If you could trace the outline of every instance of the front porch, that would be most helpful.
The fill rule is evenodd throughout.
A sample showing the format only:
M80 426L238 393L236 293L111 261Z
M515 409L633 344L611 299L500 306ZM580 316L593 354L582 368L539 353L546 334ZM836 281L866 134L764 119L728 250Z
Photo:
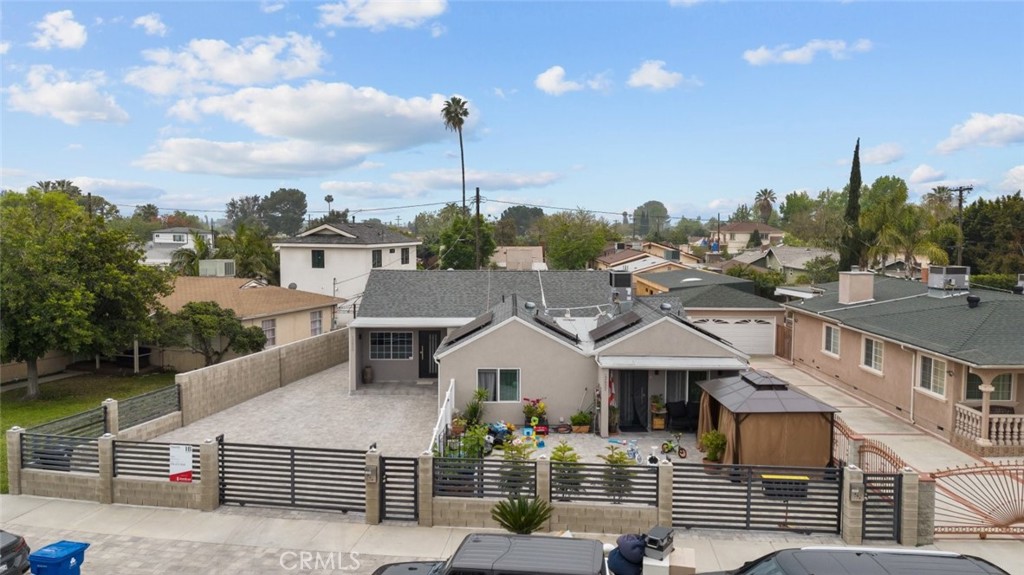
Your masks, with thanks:
M994 413L998 411L1006 411L996 406L979 406L966 403L958 403L955 407L955 423L952 439L954 444L966 450L985 456L1017 456L1024 455L1024 415L1012 413Z

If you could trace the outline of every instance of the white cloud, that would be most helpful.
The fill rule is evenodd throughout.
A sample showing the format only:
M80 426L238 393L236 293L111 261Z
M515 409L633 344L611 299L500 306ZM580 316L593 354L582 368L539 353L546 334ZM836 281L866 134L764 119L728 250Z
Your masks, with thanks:
M240 45L233 46L221 40L207 39L195 39L177 53L169 49L145 50L143 56L151 65L130 70L125 77L125 82L153 94L162 95L219 92L226 86L240 86L269 83L280 80L306 77L321 71L320 65L327 57L321 45L309 36L290 33L286 36L253 37L244 39Z
M10 42L5 41L1 41L3 42L0 42L0 55L4 55L8 53L9 50L11 45Z
M147 183L132 181L103 178L96 178L85 176L78 176L71 179L83 192L98 195L112 203L126 200L146 202L160 198L164 193L162 189Z
M789 45L785 44L770 48L764 46L751 50L746 50L743 54L743 59L752 65L757 66L769 64L810 64L819 52L826 52L835 60L846 59L853 53L861 53L870 51L873 46L870 40L860 39L848 46L844 40L829 40L813 39L801 47L791 49Z
M904 151L900 145L895 143L884 143L877 146L861 150L860 155L860 159L863 164L870 165L886 165L901 160L905 155Z
M411 2L398 2L391 0L343 0L336 3L317 6L320 12L319 25L324 26L369 28L374 31L380 31L390 27L415 28L447 11L447 0L419 0Z
M138 17L133 21L132 28L144 28L146 35L157 36L165 36L168 30L167 26L163 23L158 13L152 13Z
M1000 185L1000 189L1005 192L1010 193L1020 190L1024 190L1024 165L1018 165L1006 172L1004 179Z
M75 21L71 9L46 14L42 20L36 24L35 41L29 44L33 47L48 50L54 47L66 49L78 49L84 46L87 40L87 32L83 25Z
M586 80L586 84L589 89L602 92L606 92L610 90L612 86L612 81L610 77L610 71L606 71L590 77Z
M921 164L913 170L910 176L909 183L916 184L934 182L941 180L947 176L945 172L932 167L926 164Z
M268 0L261 0L260 9L263 13L267 13L268 14L277 12L281 10L285 7L285 2L281 2Z
M656 91L672 88L684 82L688 85L694 87L699 87L703 85L701 81L695 78L686 79L682 73L674 72L665 69L666 62L659 60L646 60L637 68L633 70L627 82L628 86L635 88L649 88Z
M669 4L672 6L677 6L690 7L704 2L707 0L669 0Z
M964 123L955 125L951 130L949 137L938 144L936 149L939 153L948 154L974 145L992 147L1001 147L1017 143L1024 143L1024 116L1015 114L1003 113L990 115L981 113L972 113L969 119Z
M71 143L66 146L66 150L71 151L76 151L84 149L83 145L79 143Z
M555 65L538 75L535 80L535 86L542 91L549 94L558 96L570 91L578 91L583 89L583 85L577 82L565 80L565 69L561 66Z
M366 151L352 146L329 145L297 140L247 142L243 141L224 142L190 138L173 138L159 141L156 147L134 163L146 169L221 175L237 177L265 177L310 175L353 166L362 161Z
M87 72L79 80L75 80L66 72L57 70L47 65L37 65L30 68L26 76L24 85L20 84L11 85L7 90L7 100L11 109L41 116L51 116L67 124L76 125L84 121L109 122L123 123L130 119L128 115L117 103L112 95L101 93L100 88L107 82L103 72Z
M431 36L434 38L438 38L443 35L447 32L447 28L441 24L436 22L431 24L430 29Z
M398 172L390 175L392 182L345 181L326 181L319 186L324 190L362 198L412 198L419 197L430 191L441 190L453 191L461 188L461 171L453 169L440 169L412 172ZM470 170L466 174L466 181L491 191L506 191L544 187L561 179L562 175L552 172L523 173Z

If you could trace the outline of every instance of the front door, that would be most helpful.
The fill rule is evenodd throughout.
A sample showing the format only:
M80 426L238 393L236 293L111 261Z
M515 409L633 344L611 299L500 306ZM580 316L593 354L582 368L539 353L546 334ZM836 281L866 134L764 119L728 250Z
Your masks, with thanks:
M649 411L648 390L648 372L644 370L630 370L628 371L620 371L621 386L619 403L620 409L620 418L619 427L621 431L646 431Z
M419 372L418 377L422 379L436 379L438 375L438 365L434 359L434 354L442 339L442 331L438 330L420 330L418 333L418 354Z

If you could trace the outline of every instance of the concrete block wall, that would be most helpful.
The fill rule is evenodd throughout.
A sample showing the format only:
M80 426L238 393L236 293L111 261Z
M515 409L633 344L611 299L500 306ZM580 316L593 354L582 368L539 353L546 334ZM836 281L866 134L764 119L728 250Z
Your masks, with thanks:
M128 441L146 441L164 434L179 428L182 426L182 411L176 411L124 430L121 430L116 433L117 440Z
M433 497L431 521L434 526L468 527L473 528L491 528L500 529L499 525L491 517L490 513L493 506L503 499L493 498Z
M348 329L340 329L317 336L301 340L285 346L280 347L281 385L286 385L347 361L349 356Z
M917 539L917 545L929 545L934 543L935 529L935 495L936 483L934 478L929 474L923 474L918 478Z
M173 483L166 480L116 477L112 479L113 489L113 503L193 509L201 509L201 497L203 482L183 483Z
M89 474L77 472L65 472L30 469L21 469L20 477L21 481L20 494L66 499L95 501L99 501L100 486L101 480L99 474Z
M554 502L552 505L554 509L549 525L550 531L567 530L595 533L639 533L649 531L651 527L660 524L657 507L617 504L574 503Z

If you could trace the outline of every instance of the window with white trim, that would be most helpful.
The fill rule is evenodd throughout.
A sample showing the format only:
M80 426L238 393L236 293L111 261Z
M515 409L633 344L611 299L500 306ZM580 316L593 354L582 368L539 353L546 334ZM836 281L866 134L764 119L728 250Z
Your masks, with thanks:
M926 389L940 395L945 395L946 377L946 362L926 356L921 356L919 371L919 387Z
M991 383L995 390L991 392L990 399L994 401L1010 401L1013 399L1012 386L1012 374L1008 373L1004 373L994 377ZM965 392L965 400L983 400L983 394L980 389L982 382L981 378L976 374L968 374Z
M884 342L866 337L864 337L862 364L861 365L881 373L883 365L883 356Z
M378 268L382 267L382 250L378 249L372 251L372 268Z
M265 346L270 347L276 345L276 319L267 319L261 321L261 327L267 339Z
M172 241L176 243L183 243L186 241L185 236L184 234L172 234Z
M310 312L310 333L312 337L323 333L322 326L323 310L317 310Z
M667 373L667 391L665 399L666 403L672 403L680 401L688 402L699 402L702 390L697 384L697 382L708 380L710 376L708 371L677 371L669 370Z
M412 359L413 355L412 331L407 332L372 332L370 335L370 360L407 360Z
M478 369L478 389L484 389L488 393L484 401L499 402L520 402L520 374L519 369Z
M840 355L840 327L826 324L824 326L824 338L823 351L838 356Z
M409 248L401 248L401 265L405 265L409 264L410 260L410 252Z

